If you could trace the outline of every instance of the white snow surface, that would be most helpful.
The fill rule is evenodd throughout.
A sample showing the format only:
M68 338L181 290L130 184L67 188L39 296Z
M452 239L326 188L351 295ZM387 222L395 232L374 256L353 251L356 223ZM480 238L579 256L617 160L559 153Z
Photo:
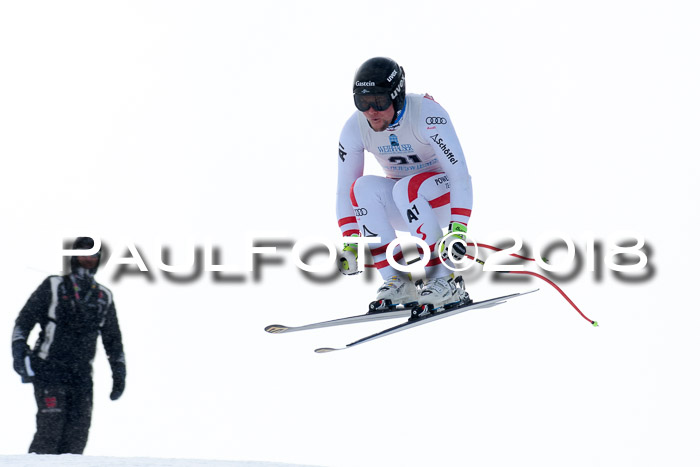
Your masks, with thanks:
M206 460L198 459L170 459L115 457L85 456L69 454L59 455L44 455L29 454L25 455L0 456L0 465L4 467L30 467L43 466L60 467L64 466L77 467L196 467L315 467L308 465L267 462L241 461Z

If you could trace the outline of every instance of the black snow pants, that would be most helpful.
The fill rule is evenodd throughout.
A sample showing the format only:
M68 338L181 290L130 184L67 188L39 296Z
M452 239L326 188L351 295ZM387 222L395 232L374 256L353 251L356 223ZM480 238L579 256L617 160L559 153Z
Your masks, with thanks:
M48 383L34 380L34 391L38 409L36 417L37 430L29 449L29 453L44 454L82 454L87 442L91 421L93 398L92 380L76 384Z

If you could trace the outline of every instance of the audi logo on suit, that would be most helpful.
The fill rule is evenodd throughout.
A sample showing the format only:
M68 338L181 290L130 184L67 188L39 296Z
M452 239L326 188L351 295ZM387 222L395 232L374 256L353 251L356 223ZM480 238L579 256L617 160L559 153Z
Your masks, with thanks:
M427 117L426 120L426 124L430 125L439 124L447 124L447 119L442 117Z

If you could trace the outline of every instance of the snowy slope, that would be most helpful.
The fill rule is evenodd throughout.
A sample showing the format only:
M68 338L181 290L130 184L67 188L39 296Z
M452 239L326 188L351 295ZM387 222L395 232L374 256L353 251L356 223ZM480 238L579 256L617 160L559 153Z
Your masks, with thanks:
M44 456L31 455L0 456L0 465L4 467L35 467L39 466L64 467L152 467L313 467L295 464L260 462L211 460L181 459L130 458L80 456L76 455Z

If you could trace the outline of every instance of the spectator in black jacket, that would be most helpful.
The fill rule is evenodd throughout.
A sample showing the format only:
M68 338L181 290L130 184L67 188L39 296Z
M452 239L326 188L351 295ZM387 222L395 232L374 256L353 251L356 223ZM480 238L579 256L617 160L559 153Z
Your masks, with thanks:
M98 335L102 335L102 341L112 370L113 386L110 398L116 401L125 389L126 368L121 335L112 294L107 288L97 283L94 278L100 259L99 252L91 256L75 256L71 258L71 273L63 276L49 276L30 297L17 318L12 337L12 348L14 368L24 382L33 382L38 409L36 418L37 430L29 449L29 453L46 454L82 454L86 445L91 421L93 395L92 362L95 356ZM27 344L29 334L38 322L42 330L32 351ZM74 244L73 249L90 249L95 245L90 237L79 237Z

